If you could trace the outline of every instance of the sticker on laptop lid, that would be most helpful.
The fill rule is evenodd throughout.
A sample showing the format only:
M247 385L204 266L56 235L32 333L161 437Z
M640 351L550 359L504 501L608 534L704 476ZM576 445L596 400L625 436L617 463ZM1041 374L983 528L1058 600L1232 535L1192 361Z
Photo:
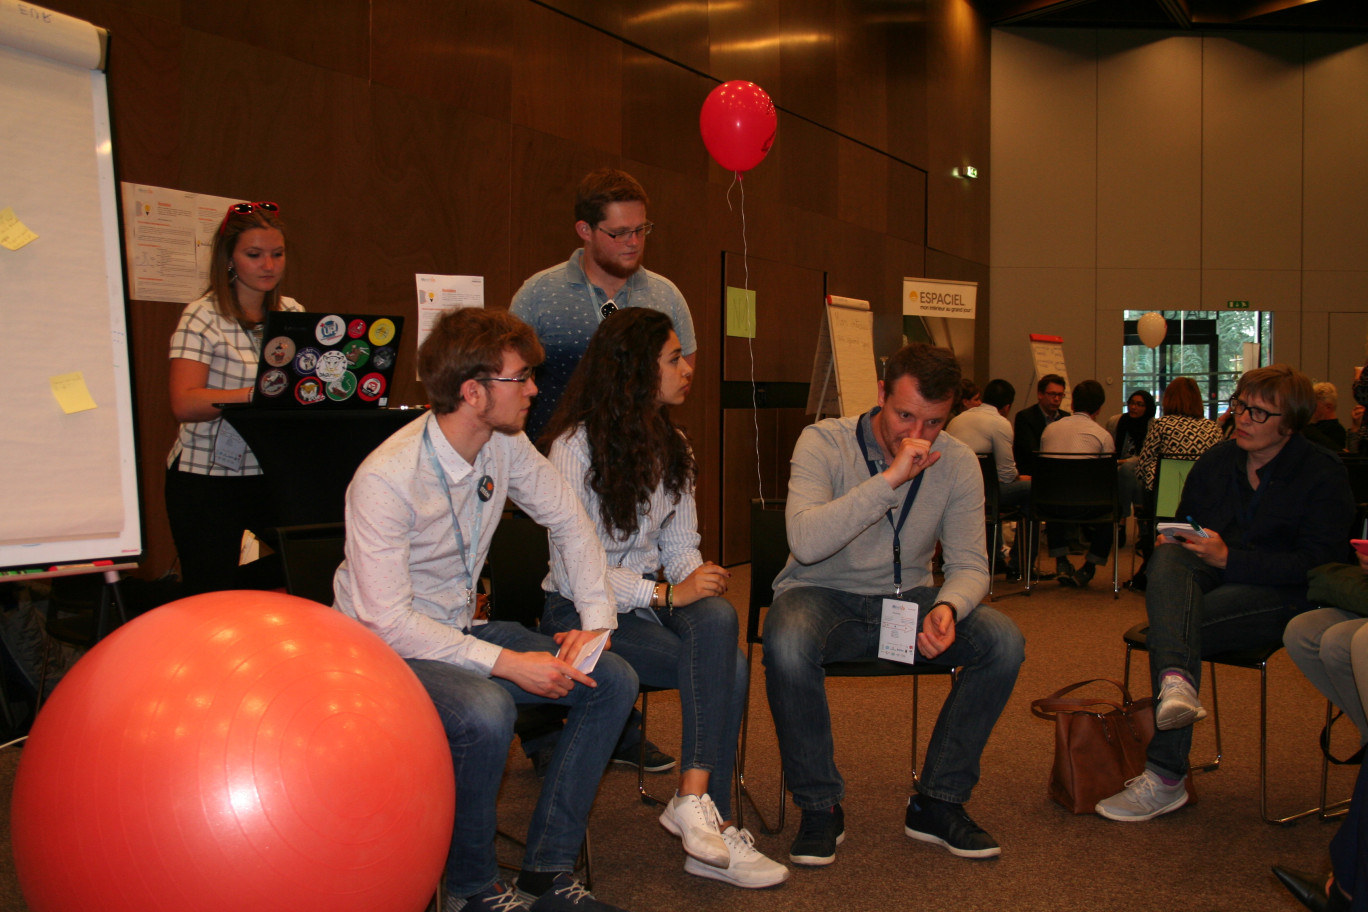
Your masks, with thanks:
M347 371L349 364L347 356L342 350L335 349L322 353L317 366L317 376L326 382L336 380Z
M387 318L382 318L375 321L372 325L369 332L369 340L375 345L380 346L388 344L394 338L396 330L394 322Z
M372 372L361 379L358 390L358 394L364 401L374 401L384 394L386 384L385 379L381 374Z
M328 315L319 319L316 327L315 334L319 343L326 346L336 345L346 336L346 323L339 315Z
M270 340L263 349L263 360L273 367L282 367L290 363L296 355L296 343L287 336L277 336Z
M305 377L298 382L295 387L295 397L302 405L314 404L322 401L326 398L323 389L323 381L315 377Z

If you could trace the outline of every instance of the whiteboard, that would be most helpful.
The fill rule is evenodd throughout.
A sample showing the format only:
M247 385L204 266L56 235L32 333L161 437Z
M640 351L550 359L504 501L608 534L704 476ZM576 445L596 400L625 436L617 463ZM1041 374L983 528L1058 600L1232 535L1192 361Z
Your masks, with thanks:
M123 564L139 558L142 552L129 355L106 78L101 69L105 34L88 23L27 4L0 5L0 152L7 167L0 171L0 210L9 209L37 238L15 250L0 246L0 320L7 346L0 370L4 430L0 437L0 476L5 479L4 509L0 511L0 568L37 567L108 560ZM66 413L54 392L52 378L79 372L96 408Z

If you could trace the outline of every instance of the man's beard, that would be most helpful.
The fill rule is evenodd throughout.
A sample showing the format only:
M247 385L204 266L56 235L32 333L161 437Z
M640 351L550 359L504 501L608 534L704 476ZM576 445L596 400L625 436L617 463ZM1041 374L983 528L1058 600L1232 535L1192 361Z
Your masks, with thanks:
M597 249L593 253L593 260L596 266L607 274L616 278L625 279L629 278L640 268L640 254L636 260L636 264L630 267L625 267L615 258L604 258Z

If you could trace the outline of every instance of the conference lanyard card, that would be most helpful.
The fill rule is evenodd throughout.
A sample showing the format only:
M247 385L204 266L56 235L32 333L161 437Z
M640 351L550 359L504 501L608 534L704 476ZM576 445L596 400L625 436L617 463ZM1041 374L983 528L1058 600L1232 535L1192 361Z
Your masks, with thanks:
M919 607L917 603L897 599L885 598L882 606L881 627L878 651L878 657L908 664L915 664L916 654L916 641L918 630Z

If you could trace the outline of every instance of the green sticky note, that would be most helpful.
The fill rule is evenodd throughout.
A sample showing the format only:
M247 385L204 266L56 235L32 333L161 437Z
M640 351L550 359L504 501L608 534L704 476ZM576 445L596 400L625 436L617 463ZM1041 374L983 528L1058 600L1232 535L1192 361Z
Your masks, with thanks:
M726 331L729 336L748 338L756 338L756 291L728 286L726 304Z

